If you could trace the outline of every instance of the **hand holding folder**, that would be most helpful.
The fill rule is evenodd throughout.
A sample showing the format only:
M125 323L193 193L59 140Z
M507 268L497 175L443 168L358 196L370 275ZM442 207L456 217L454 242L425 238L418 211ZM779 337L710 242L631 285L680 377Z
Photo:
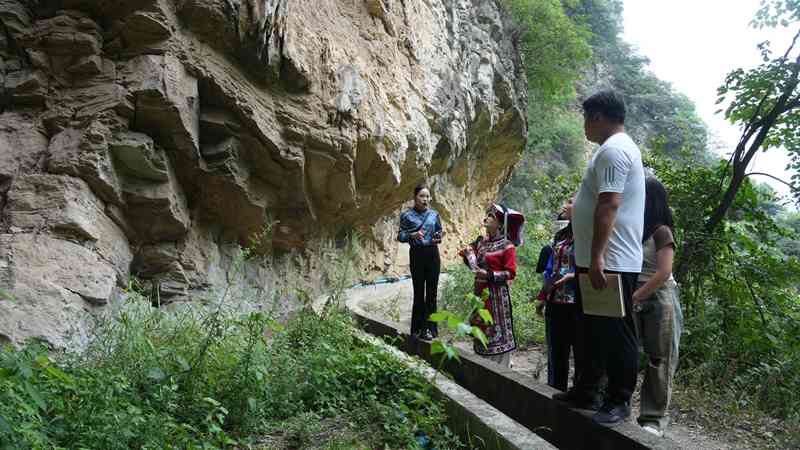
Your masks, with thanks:
M579 286L581 294L584 314L600 316L620 318L625 317L625 311L621 276L617 274L606 273L607 285L604 289L598 290L594 289L587 273L579 273Z

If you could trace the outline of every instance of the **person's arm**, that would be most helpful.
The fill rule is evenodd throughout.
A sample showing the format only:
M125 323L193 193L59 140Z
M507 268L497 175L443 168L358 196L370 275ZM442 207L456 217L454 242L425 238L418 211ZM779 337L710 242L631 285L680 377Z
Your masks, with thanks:
M416 228L414 223L410 220L408 212L404 212L401 216L400 221L400 226L397 238L398 241L402 243L408 243L412 239L416 238L414 235L415 233L411 231Z
M653 237L656 250L656 271L645 283L634 292L633 297L634 302L642 302L648 298L664 284L671 276L675 249L675 244L673 235L669 227L663 225L656 229L652 237Z
M647 299L661 287L664 282L668 280L672 272L672 268L674 255L674 247L669 245L656 252L656 272L649 278L647 282L636 290L633 295L633 301L636 303L641 302Z
M598 200L594 214L593 233L591 252L591 261L589 271L589 276L592 286L596 289L605 289L607 282L604 272L604 258L608 243L616 218L617 213L622 201L622 194L617 192L603 192L598 195Z
M565 275L552 284L552 289L554 290L560 287L566 283L575 279L575 274L574 272L570 272Z
M437 244L442 242L442 238L444 234L443 228L441 222L440 216L437 212L436 216L436 220L434 226L434 237L433 242Z
M497 283L510 281L514 279L516 275L516 250L513 245L509 245L505 250L503 254L503 267L498 271L488 271L488 281Z

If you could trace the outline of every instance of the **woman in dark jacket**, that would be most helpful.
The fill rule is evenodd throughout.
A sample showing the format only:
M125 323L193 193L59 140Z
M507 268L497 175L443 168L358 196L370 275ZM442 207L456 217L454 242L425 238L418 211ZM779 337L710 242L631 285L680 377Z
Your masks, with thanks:
M436 311L436 301L439 275L441 266L438 245L442 239L443 232L440 218L438 213L430 207L431 195L427 186L421 184L414 188L414 206L406 210L401 214L398 241L410 244L410 265L413 288L413 302L411 326L411 334L421 338L430 340L438 335L436 324L428 321L429 316Z

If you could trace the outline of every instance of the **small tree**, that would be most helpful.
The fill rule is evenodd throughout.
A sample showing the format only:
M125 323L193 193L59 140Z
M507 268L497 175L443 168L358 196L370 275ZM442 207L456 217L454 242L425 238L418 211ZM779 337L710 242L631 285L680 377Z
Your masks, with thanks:
M763 63L751 70L737 69L728 74L724 84L718 90L718 105L731 98L731 103L724 112L725 118L731 122L740 125L742 134L728 161L728 170L723 171L715 197L719 199L704 224L702 234L711 235L724 220L746 178L753 175L764 175L778 180L790 186L796 198L800 201L800 88L800 42L800 0L762 0L761 7L751 24L756 28L776 28L796 29L793 39L786 50L778 57L773 56L770 41L759 43ZM776 148L785 148L792 158L791 167L799 172L789 181L781 180L769 174L748 171L751 161L759 151L767 151ZM700 248L698 239L687 239L684 243L684 255L676 273L679 279L683 279L689 267L689 262Z

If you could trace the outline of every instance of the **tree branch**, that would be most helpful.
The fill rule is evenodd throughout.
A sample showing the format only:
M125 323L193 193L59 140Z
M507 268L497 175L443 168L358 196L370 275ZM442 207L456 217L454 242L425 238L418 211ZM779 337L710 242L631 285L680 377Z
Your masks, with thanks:
M759 172L751 172L744 175L744 177L748 177L752 175L759 176L763 176L768 177L785 185L789 187L793 191L791 192L796 192L800 191L797 187L792 184L791 183L774 176L767 173Z

